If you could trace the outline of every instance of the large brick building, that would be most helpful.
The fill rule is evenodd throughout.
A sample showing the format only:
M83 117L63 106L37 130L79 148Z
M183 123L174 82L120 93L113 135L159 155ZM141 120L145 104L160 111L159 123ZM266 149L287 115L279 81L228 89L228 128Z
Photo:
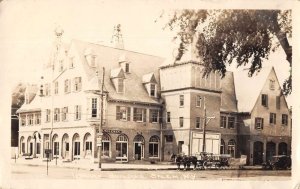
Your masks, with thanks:
M45 158L44 149L51 149L53 156L57 156L61 161L71 161L75 159L96 161L98 152L96 142L101 114L100 100L103 92L103 124L102 151L103 161L150 161L169 160L171 155L179 153L196 154L203 150L203 127L206 122L206 140L205 151L216 153L227 153L234 157L238 157L242 154L247 154L250 159L249 163L253 163L253 154L257 153L256 141L261 141L266 154L275 154L286 153L290 151L291 128L290 117L284 96L280 95L281 90L273 68L271 74L272 80L276 86L274 90L263 90L263 94L269 95L267 99L268 108L262 108L256 104L251 112L240 112L239 107L239 100L236 96L234 73L228 72L222 80L217 73L212 73L207 77L202 78L203 68L201 61L193 60L165 63L163 58L126 50L119 44L115 47L111 47L74 40L68 45L64 45L61 41L61 33L57 33L57 40L54 46L53 54L40 82L40 89L32 101L24 104L18 111L20 120L19 129L19 155L25 154L35 158ZM278 121L268 128L266 124L260 131L253 129L259 123L258 116L263 123L269 121L269 116ZM273 103L275 96L280 96L280 109L276 109ZM272 152L268 151L269 141L273 141ZM254 97L260 99L260 93ZM103 83L104 91L100 90ZM104 74L104 81L100 78ZM106 68L103 74L102 67Z

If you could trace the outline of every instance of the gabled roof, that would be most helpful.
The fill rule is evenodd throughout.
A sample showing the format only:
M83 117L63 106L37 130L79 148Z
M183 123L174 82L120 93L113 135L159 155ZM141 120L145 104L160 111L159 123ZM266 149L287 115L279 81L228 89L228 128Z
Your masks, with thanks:
M24 103L21 107L22 108L18 109L16 113L30 112L37 111L41 111L41 109L40 96L36 95L35 95L34 99L28 104Z
M110 78L125 78L124 72L122 68L115 68L117 69L112 69L110 74Z
M266 82L271 73L274 72L276 76L274 67L263 67L260 72L255 74L251 77L248 77L248 70L241 70L234 72L235 77L234 78L235 84L236 94L238 101L238 111L241 112L251 112ZM276 78L277 82L279 82L277 76Z
M142 80L144 84L145 83L157 83L157 82L155 78L154 73L150 73L145 75L144 75Z
M143 75L153 72L154 75L159 85L159 74L158 70L164 59L160 57L145 54L101 45L75 40L71 42L79 56L86 76L89 81L95 76L96 70L102 67L105 67L105 75L104 84L105 88L108 93L108 98L110 99L126 101L131 101L145 103L150 103L159 104L158 100L150 97L143 85L142 81ZM122 71L125 77L125 93L117 93L113 84L111 80L111 76L115 77L119 75ZM94 68L89 66L84 56L84 51L89 48L91 48L96 56L96 67ZM130 60L131 72L129 73L124 73L120 67L119 62L119 58L126 53L126 59ZM102 70L100 70L98 74L102 75ZM156 87L160 90L160 86Z
M237 107L237 103L235 89L234 76L233 72L231 72L227 71L225 77L221 79L221 91L222 89L221 98L221 106L220 111L227 112L236 112L238 111Z

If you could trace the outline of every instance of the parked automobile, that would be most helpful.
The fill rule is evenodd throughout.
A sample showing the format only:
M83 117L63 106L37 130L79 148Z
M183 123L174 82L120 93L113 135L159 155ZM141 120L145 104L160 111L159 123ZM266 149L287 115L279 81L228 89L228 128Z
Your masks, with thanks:
M291 168L291 157L289 156L283 155L279 155L277 156L273 156L272 159L263 164L263 169L270 170L284 169L288 169Z

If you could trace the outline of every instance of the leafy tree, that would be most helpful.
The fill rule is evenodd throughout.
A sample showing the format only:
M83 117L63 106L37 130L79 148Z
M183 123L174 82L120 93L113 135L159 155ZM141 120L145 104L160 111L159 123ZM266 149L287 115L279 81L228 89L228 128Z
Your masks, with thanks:
M238 67L244 65L250 64L248 75L251 77L255 72L259 72L262 67L263 59L267 59L271 51L276 51L280 45L284 50L291 69L292 63L292 49L287 38L292 36L291 15L291 10L179 10L172 13L172 16L164 28L177 31L175 38L179 40L178 52L175 61L179 61L186 51L188 45L193 44L196 48L196 55L201 58L205 67L205 76L213 70L217 70L223 78L226 72L226 65L232 63L235 59ZM286 95L291 94L292 88L292 80L290 71L290 76L285 81L283 85L283 93ZM275 37L280 42L276 42Z

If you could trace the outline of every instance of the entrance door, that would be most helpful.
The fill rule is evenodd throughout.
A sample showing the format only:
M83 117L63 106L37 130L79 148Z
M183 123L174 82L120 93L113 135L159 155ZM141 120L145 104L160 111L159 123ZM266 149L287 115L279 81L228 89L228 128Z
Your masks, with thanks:
M33 144L34 143L30 142L30 152L29 150L30 156L33 154Z
M273 142L268 142L267 144L266 155L267 161L272 159L272 156L276 155L276 144Z
M137 160L141 160L142 154L142 147L141 143L135 143L135 159Z
M255 165L259 165L263 163L263 143L258 141L256 142L254 142L253 151L253 164Z
M79 159L80 153L80 142L74 142L74 159Z

